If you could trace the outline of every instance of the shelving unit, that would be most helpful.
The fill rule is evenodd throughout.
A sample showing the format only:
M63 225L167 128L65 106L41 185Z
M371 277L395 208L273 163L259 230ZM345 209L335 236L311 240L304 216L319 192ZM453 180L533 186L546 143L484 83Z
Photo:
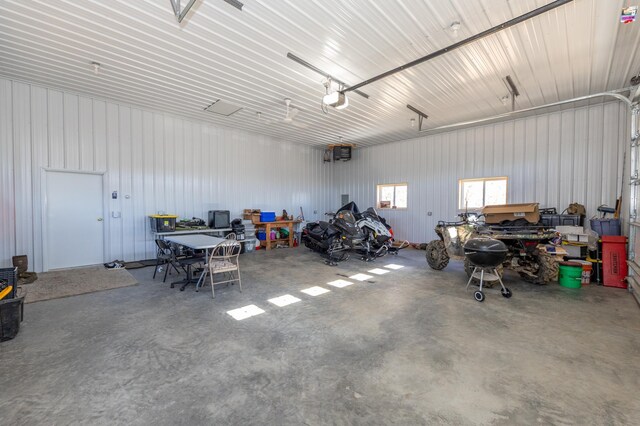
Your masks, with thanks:
M279 220L281 221L267 222L254 222L256 230L260 229L264 229L266 234L266 240L260 240L260 245L268 250L272 249L274 245L286 243L289 247L293 247L294 241L294 225L301 222L297 220ZM269 238L272 230L280 229L282 228L287 228L289 233L289 237L271 240Z

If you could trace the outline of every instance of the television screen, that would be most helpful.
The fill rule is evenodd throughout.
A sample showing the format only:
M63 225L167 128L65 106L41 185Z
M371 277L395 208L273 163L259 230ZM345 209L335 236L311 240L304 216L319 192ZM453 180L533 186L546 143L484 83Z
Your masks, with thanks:
M333 157L334 161L342 160L343 161L347 161L351 159L351 146L342 146L338 145L333 148Z
M209 228L213 228L217 229L222 228L230 228L230 212L225 210L215 210L208 212L208 224Z

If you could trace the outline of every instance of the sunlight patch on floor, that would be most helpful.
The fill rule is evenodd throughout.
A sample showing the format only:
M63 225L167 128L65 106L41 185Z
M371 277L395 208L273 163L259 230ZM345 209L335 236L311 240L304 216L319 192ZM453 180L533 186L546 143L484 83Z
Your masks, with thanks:
M298 298L288 294L282 296L270 299L267 301L279 307L287 306L288 305L294 303L300 302L302 300Z
M330 290L317 286L316 286L301 290L301 292L311 296L316 296L330 292Z
M226 312L236 320L243 320L250 317L264 313L265 311L255 305L248 305L243 307L236 309L228 311Z
M326 283L329 285L339 288L345 287L353 284L354 283L344 280L340 279L338 280L333 281Z

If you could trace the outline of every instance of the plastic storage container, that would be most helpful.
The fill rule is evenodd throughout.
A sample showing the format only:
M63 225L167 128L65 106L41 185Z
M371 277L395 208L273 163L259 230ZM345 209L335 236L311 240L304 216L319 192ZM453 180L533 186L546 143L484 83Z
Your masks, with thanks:
M266 240L266 231L258 231L257 234L257 238L262 241Z
M613 236L617 236L621 235L621 225L619 219L590 219L591 229L595 232L600 236L605 236L609 235Z
M256 246L256 240L252 238L248 238L250 239L246 239L244 243L244 252L248 253L254 251Z
M12 286L12 290L3 300L15 298L16 294L17 285L18 267L12 268L0 268L0 291L9 286Z
M170 232L175 231L177 215L149 215L151 227L152 232Z
M263 222L274 222L276 217L275 212L261 212L260 215L260 221Z
M543 226L550 227L552 228L558 226L581 226L581 215L551 214L541 214L541 222Z
M23 309L24 297L18 298L6 299L0 300L0 341L4 341L12 339L18 334L21 322L23 318Z
M603 248L603 253L602 257L603 267L603 285L610 287L627 288L627 284L625 280L628 273L628 266L626 260L626 237L622 236L602 236Z

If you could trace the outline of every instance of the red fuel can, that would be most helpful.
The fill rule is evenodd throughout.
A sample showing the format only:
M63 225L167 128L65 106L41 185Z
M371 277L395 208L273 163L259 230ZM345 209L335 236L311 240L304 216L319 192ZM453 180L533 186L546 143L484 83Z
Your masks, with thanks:
M604 286L623 288L628 288L625 279L628 273L628 267L626 261L626 246L627 238L623 236L602 236L603 250L602 260L603 262L603 282Z

